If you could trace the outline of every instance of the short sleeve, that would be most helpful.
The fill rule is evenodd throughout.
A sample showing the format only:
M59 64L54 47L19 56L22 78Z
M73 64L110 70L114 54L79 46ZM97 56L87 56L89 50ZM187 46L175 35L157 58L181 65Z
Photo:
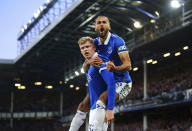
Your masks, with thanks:
M117 50L118 54L122 52L127 52L128 51L124 41L122 38L118 37L117 36L115 43L115 47Z

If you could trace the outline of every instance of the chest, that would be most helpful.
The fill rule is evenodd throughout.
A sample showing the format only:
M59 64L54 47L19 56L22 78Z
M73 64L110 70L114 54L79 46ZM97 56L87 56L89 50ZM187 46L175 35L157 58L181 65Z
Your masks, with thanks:
M90 66L90 67L87 74L87 81L90 82L93 80L97 79L99 76L98 71L94 66Z
M104 55L105 56L110 57L114 54L116 49L114 45L116 45L112 42L108 43L107 45L101 44L100 43L97 47L97 50L98 54Z

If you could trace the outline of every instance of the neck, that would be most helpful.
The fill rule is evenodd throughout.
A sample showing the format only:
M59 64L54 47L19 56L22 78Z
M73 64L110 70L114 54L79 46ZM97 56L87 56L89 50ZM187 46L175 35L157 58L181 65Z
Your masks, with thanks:
M96 51L95 53L92 53L94 54L90 57L85 58L88 59L88 60L93 58L97 56L98 55Z
M104 37L100 37L101 44L102 43L104 43L108 36L109 32L109 30L106 35Z

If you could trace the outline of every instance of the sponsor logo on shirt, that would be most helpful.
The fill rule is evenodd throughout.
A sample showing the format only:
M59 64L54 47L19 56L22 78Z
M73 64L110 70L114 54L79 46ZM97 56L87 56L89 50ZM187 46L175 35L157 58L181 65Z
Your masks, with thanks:
M126 46L124 45L119 47L118 46L118 51L125 50L126 50Z

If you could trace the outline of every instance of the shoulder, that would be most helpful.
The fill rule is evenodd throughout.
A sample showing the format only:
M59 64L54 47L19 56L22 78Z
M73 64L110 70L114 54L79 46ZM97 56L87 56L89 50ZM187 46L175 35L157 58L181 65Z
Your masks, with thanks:
M122 38L116 34L113 34L111 35L113 39L116 46L124 45L125 43L123 39L124 38Z
M99 40L99 37L98 37L94 39L94 44L98 44Z
M116 34L112 33L111 36L113 39L114 40L118 42L119 41L123 41L124 42L123 38L119 36Z

